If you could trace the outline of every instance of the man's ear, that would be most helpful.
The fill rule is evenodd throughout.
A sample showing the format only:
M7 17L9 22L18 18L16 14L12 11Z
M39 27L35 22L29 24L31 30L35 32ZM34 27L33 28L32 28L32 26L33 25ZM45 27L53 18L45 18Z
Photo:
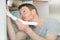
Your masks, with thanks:
M34 9L32 9L32 14L35 15L36 15L36 10Z

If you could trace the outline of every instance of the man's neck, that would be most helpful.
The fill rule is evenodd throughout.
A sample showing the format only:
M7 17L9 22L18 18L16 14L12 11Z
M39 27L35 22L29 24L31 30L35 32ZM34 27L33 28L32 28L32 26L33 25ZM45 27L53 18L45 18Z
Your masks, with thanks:
M44 19L36 15L32 21L38 22L38 25L36 26L37 28L40 27L41 24L43 23Z

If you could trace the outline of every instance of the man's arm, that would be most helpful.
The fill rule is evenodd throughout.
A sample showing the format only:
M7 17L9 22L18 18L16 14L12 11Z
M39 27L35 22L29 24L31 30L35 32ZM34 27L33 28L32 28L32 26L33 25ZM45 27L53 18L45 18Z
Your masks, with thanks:
M29 28L28 28L26 32L31 38L33 40L56 40L57 36L58 35L53 34L49 34L47 33L45 38L44 38L39 35L38 35L33 31Z
M45 38L42 37L36 34L31 28L27 26L22 24L22 23L17 20L15 21L19 29L20 30L21 30L25 32L30 36L32 40L56 40L57 36L58 35L53 34L49 34L47 33Z
M16 40L16 35L11 23L11 19L7 16L6 15L7 20L6 18L7 22L7 27L8 33L10 40ZM9 7L10 6L6 5L6 10L9 11Z
M10 40L16 40L16 35L14 30L12 26L10 18L7 16L7 27L8 33Z

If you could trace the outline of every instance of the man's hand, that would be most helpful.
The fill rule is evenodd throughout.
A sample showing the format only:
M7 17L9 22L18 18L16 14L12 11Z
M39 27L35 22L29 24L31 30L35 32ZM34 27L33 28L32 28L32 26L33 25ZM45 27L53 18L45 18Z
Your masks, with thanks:
M10 6L6 5L6 10L9 11L9 7Z
M25 25L21 22L19 20L15 20L15 22L17 25L19 29L20 30L26 32L29 27L30 26Z

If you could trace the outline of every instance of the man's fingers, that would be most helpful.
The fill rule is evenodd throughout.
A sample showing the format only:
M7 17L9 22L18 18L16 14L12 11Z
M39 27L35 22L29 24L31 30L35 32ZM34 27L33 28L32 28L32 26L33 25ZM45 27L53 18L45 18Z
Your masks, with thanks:
M15 20L15 24L16 23L18 28L21 30L25 29L24 28L24 26L19 20Z

